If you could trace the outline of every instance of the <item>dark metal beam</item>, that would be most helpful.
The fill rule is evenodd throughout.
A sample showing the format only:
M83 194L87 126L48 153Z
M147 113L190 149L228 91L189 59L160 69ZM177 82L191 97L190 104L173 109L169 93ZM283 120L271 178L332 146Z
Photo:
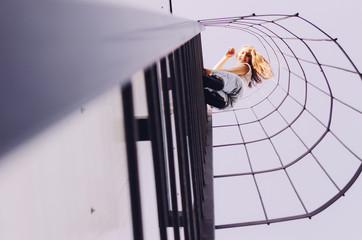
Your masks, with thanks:
M155 64L149 68L145 72L145 80L147 96L147 103L149 115L149 125L148 125L152 148L152 152L154 167L155 178L157 199L158 213L160 236L161 240L167 240L167 232L166 228L168 219L168 211L167 186L166 173L165 148L163 140L163 132L161 120L160 91L158 84L157 68Z
M130 191L130 200L132 212L132 219L133 233L134 239L141 240L143 239L143 224L142 217L141 198L138 165L138 160L136 142L136 126L137 128L134 116L132 86L130 82L121 89L122 93L122 98L124 118L124 125L126 142L127 156L128 175L129 179Z

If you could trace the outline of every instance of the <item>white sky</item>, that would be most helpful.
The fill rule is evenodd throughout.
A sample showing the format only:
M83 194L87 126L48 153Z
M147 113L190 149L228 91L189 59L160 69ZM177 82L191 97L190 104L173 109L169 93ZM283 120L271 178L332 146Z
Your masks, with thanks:
M308 0L296 2L283 0L267 1L263 0L247 1L237 1L233 0L217 1L172 0L174 15L196 20L210 18L249 15L253 13L260 14L276 13L291 14L298 13L303 17L315 24L331 36L336 37L341 45L361 72L362 64L360 55L362 51L360 27L358 26L362 21L362 4L357 1L315 1ZM362 204L362 181L360 177L347 193L347 194L327 209L310 220L306 219L274 224L238 228L216 231L217 239L331 239L360 239L362 235ZM257 42L244 34L242 38L243 42L233 33L227 36L221 31L207 28L203 35L204 65L211 68L220 58L227 48L232 46L236 48L245 44L251 44L260 49ZM360 136L362 131L360 117L355 124L347 123L350 127L345 129L340 133L361 157L360 139L347 139L356 131L360 131L356 136ZM344 165L337 167L343 171L330 170L337 183L343 185L348 179L359 163L357 162L348 166ZM356 87L351 87L350 92L337 90L344 87L338 84L332 87L337 87L336 94L351 103L362 102L359 96L361 85L358 81ZM284 198L283 207L275 205L269 206L269 216L278 216L280 211L291 214L300 210L295 207L291 207L292 197L288 196ZM273 202L275 197L270 184L280 176L275 175L271 176L267 175L260 179L262 191L266 192L266 202ZM236 195L231 199L225 198L217 201L229 201L230 205L243 201L250 202L254 201L252 193L244 194L251 188L245 188L243 194ZM340 114L335 117L335 127L337 132L346 121L352 118L353 114L345 113L336 106L334 111ZM330 149L335 147L332 141L327 139L316 152L322 160L325 154L326 159L330 159ZM240 217L237 213L231 213L226 207L222 212L217 213L217 221L233 221L237 222ZM309 98L316 97L312 100L316 103L310 106L310 111L315 111L319 114L324 114L325 104L317 105L325 100L319 95L310 94ZM226 163L216 164L220 173L232 171L239 172L248 166L243 162L235 170L235 163L230 163L232 167L228 167ZM302 194L313 196L319 195L322 200L328 199L334 191L330 190L312 192L307 188ZM309 167L308 173L303 173L297 168L290 173L300 178L313 179L313 173ZM298 134L305 135L307 144L313 143L313 135L307 134L302 130L306 123L301 121L301 130ZM318 205L318 198L313 198L305 202L309 211ZM301 91L294 91L292 95L303 100L303 85L294 88ZM233 141L232 136L235 131L231 130L224 140L222 133L217 141ZM270 161L266 167L264 162L254 163L260 169L273 167L274 162ZM285 116L293 116L293 108L290 104L285 111ZM258 219L260 213L252 212L246 204L246 210L241 208L246 214L249 209L251 215ZM327 56L323 61L340 63L340 57L334 59ZM254 155L261 154L257 150L262 148L265 155L268 150L264 147L255 146ZM322 178L308 183L303 183L311 186L321 184ZM281 122L275 120L270 124L274 127ZM220 122L231 121L232 115L229 120L221 119L215 119ZM260 114L268 109L259 107ZM318 132L318 127L311 126L314 132ZM216 30L219 34L217 38L213 34ZM303 151L296 147L293 152ZM225 184L236 184L229 182L225 179ZM308 159L302 163L308 165ZM298 178L295 177L296 182L298 186ZM226 187L223 193L228 193ZM250 136L256 134L254 130ZM280 129L282 125L276 127ZM270 131L274 131L271 126ZM358 103L356 105L361 109ZM243 113L243 117L247 116Z

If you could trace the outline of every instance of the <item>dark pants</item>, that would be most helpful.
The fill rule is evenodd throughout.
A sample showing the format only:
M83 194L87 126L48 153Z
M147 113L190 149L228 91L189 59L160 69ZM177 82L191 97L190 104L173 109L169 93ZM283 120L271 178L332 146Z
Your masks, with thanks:
M216 77L203 74L203 86L206 87L216 90L212 92L208 91L210 90L204 89L205 102L210 105L216 107L220 109L224 108L226 104L224 100L216 91L222 90L224 86L224 84L223 80Z

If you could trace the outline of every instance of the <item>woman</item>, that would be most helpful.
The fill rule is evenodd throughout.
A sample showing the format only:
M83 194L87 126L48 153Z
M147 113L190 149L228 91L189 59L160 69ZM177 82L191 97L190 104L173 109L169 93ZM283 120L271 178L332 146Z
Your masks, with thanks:
M203 79L205 98L206 103L217 108L222 109L233 106L233 104L243 95L243 90L247 85L249 88L261 82L261 79L266 79L271 78L273 75L269 62L265 60L263 56L256 52L255 48L251 46L244 46L238 50L236 54L236 66L230 69L221 69L227 60L235 55L235 49L230 47L224 57L215 65L213 69L204 69Z

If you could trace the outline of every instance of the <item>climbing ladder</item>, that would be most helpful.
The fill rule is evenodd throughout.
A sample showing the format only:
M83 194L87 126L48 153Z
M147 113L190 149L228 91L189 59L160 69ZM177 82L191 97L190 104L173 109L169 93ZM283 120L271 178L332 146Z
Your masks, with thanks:
M291 15L257 15L253 14L249 16L209 19L200 21L209 31L211 27L232 29L240 33L240 43L247 36L253 38L260 49L271 64L274 72L274 77L247 91L243 99L236 104L232 110L213 110L215 200L215 213L216 229L271 223L311 217L321 212L345 194L361 173L362 165L362 150L360 146L362 135L362 77L357 68L335 38L330 36L315 25L297 14Z

